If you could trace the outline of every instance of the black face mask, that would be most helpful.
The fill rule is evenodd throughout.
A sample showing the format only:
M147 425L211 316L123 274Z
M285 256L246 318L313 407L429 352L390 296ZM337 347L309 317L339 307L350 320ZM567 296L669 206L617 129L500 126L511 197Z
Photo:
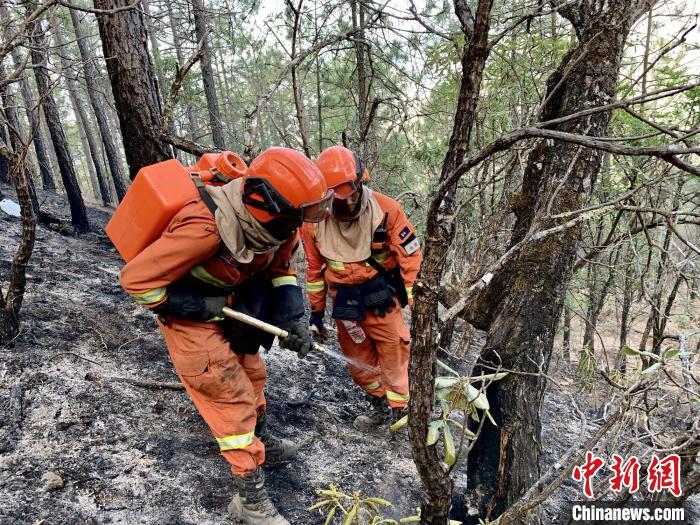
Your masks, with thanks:
M262 224L264 228L276 238L280 240L286 240L292 237L293 233L301 226L302 222L301 220L294 219L287 217L278 217Z

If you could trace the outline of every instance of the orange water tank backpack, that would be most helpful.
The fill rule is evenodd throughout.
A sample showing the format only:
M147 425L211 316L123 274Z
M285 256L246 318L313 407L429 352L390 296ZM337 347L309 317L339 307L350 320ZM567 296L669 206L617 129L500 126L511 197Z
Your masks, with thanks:
M142 168L137 174L123 199L105 228L106 233L124 260L128 262L156 240L158 239L176 213L189 201L201 195L200 189L207 184L222 185L246 174L247 166L241 157L231 152L227 151L220 153L206 153L194 166L184 167L177 159L172 159Z

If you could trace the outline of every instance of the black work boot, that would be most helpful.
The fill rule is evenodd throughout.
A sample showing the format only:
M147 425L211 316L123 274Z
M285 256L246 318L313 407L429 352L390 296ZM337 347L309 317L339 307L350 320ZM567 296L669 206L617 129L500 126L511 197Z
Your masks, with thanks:
M239 491L227 508L230 514L247 525L290 525L288 521L280 515L268 496L265 487L265 477L262 468L258 467L256 471L243 477L234 477L234 483Z
M370 405L368 413L356 417L353 423L353 427L358 431L366 432L377 429L389 421L390 417L389 407L385 397L379 397L366 393L366 399Z
M298 450L298 446L289 440L283 439L273 435L268 428L266 418L266 413L262 412L258 417L255 429L255 434L265 446L265 460L264 465L269 466L275 465L286 462L296 456Z

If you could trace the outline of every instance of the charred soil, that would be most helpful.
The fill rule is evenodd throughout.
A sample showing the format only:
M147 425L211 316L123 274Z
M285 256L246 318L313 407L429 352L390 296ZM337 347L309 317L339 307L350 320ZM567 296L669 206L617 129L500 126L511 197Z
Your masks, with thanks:
M232 523L225 510L234 492L230 472L206 426L184 392L176 387L178 381L152 314L137 306L119 287L118 276L122 261L101 231L111 210L89 209L93 232L79 236L67 235L39 226L34 253L27 272L27 290L21 314L21 330L12 347L0 348L0 496L0 524L188 524L207 525ZM361 392L352 383L341 359L319 354L302 361L290 352L275 347L265 355L269 375L267 393L271 427L277 433L301 444L296 461L267 471L272 500L292 524L322 524L323 516L305 510L318 499L313 490L333 482L346 492L361 490L364 494L389 499L394 505L387 514L397 518L413 514L420 503L420 483L406 443L391 447L385 434L367 436L352 429L352 420L364 407ZM564 396L552 394L545 401L544 464L552 464L570 445L579 433L577 416ZM0 212L0 274L6 276L20 235L19 220ZM544 505L551 523L567 523L568 502L578 498L572 486ZM456 476L455 518L464 519L467 511L464 497L466 478L463 465ZM49 196L44 205L54 215L65 215L66 206L59 197ZM337 343L329 344L337 352Z

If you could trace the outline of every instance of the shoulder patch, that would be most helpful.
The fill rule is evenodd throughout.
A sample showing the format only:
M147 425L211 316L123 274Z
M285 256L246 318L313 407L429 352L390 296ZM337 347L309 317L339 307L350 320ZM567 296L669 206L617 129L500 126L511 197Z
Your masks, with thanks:
M408 255L411 255L420 249L420 243L414 234L410 234L401 245Z
M401 231L399 234L399 236L402 240L406 238L406 236L410 233L410 229L408 226L401 230Z

